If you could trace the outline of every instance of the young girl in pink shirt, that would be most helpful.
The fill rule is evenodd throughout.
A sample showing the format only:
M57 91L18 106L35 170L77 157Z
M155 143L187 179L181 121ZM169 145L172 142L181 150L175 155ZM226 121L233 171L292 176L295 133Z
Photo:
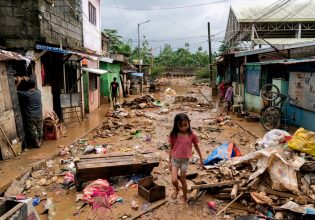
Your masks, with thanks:
M172 183L175 188L171 198L176 199L179 191L178 178L178 170L180 170L180 181L182 185L183 195L183 201L188 203L187 194L187 189L186 174L190 157L192 156L192 146L193 144L200 157L200 165L203 166L203 160L198 144L199 141L197 136L192 130L190 125L190 121L187 115L183 113L180 113L175 116L173 129L170 134L169 141L171 146L169 153L169 165L171 172L171 177Z

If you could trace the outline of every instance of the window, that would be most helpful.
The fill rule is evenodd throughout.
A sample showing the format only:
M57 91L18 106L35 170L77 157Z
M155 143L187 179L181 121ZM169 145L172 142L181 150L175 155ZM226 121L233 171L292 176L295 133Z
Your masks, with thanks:
M89 73L89 90L91 91L95 91L97 88L97 79L98 77L94 74Z
M90 1L89 3L89 20L92 24L96 26L96 9Z

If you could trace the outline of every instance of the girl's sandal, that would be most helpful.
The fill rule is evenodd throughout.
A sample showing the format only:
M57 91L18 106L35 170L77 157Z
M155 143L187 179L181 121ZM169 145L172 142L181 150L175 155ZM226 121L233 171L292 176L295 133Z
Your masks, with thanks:
M176 199L179 192L179 190L174 189L174 190L171 196L172 199Z

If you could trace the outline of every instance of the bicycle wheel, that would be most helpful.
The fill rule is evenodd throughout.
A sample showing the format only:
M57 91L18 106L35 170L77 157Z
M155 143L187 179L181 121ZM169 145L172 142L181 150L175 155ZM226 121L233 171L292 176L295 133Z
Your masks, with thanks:
M270 107L272 108L267 108L262 118L262 121L261 121L264 128L268 131L272 130L273 129L277 129L280 127L281 123L281 112L279 108Z
M278 87L272 84L265 84L261 89L260 93L261 97L263 97L265 100L272 101L276 100L279 96L280 92Z

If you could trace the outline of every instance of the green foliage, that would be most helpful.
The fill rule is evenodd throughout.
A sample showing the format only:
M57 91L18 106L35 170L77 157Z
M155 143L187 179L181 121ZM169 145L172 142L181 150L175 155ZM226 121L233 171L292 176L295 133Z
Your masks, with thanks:
M160 75L161 77L161 75L165 69L165 67L159 66L154 65L153 67L152 65L151 72L151 77L154 79L158 78Z
M189 43L186 42L184 45L184 48L178 48L177 50L173 50L173 49L170 44L165 44L164 47L159 56L155 57L155 64L160 65L158 66L173 67L203 67L208 65L209 61L209 57L207 51L203 51L202 47L199 47L197 51L195 53L191 53L189 50Z
M109 37L109 52L111 53L115 53L130 54L131 52L131 42L129 39L126 44L122 41L122 37L119 35L117 30L109 29L104 29L103 32L105 35Z
M151 58L151 50L149 46L149 44L145 36L143 36L144 40L142 43L140 53L140 59L143 60L143 64L150 64ZM135 47L131 52L130 60L131 64L133 61L137 61L139 58L139 54L138 47Z
M209 80L210 76L210 71L208 67L207 68L203 68L196 72L196 78L199 79L203 79L208 78Z

